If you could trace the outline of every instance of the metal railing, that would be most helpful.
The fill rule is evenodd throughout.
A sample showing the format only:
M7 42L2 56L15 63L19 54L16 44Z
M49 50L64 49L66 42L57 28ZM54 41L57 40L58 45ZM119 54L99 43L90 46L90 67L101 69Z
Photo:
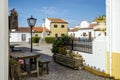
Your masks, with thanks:
M69 44L66 45L69 50L71 50L83 52L88 53L92 53L92 40L86 39L73 39L75 40L71 40Z

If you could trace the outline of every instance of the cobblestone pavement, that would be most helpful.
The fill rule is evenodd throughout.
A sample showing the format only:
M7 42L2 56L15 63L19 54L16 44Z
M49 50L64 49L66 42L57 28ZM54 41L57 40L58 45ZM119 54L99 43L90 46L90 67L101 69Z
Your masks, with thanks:
M34 50L34 52L40 52L41 54L40 58L45 58L51 61L51 63L49 65L50 72L47 76L47 74L44 74L42 77L41 74L38 78L34 77L28 77L22 80L110 80L110 79L98 76L91 73L85 70L74 70L70 68L66 67L63 66L54 62L52 58L52 54L50 48L51 50L52 45L50 44L42 44L40 45L34 44L33 48ZM30 50L29 47L30 45L26 43L21 45L17 44L16 46L17 46L23 50L23 51L27 51Z

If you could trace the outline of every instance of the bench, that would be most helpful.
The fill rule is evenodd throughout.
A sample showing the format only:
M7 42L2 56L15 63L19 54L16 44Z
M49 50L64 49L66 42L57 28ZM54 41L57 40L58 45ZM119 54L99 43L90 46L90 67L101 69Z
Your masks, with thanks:
M39 61L39 66L41 69L41 74L42 76L44 72L45 74L45 71L48 75L49 73L49 66L47 65L51 62L48 60L42 59L40 60Z

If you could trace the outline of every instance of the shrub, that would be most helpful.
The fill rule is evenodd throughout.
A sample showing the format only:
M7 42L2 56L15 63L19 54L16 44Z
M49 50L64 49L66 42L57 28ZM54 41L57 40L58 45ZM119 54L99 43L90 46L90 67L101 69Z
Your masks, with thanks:
M55 39L54 37L46 37L45 39L46 43L53 43Z
M51 51L54 53L58 53L59 51L59 47L61 47L69 43L71 38L69 36L65 35L61 37L58 37L58 38L54 40Z
M65 45L69 43L70 43L71 38L67 35L65 35L60 38L63 40L63 44Z
M64 45L63 47L59 47L59 53L65 55L67 54L67 50L66 52L67 49Z
M35 43L39 43L40 37L34 36L36 37L32 37L32 42Z
M63 45L63 41L60 39L58 39L53 42L52 49L51 48L52 53L58 53L60 51L58 50L60 46L61 47Z
M20 67L20 63L14 59L10 58L9 61L9 78L13 79L14 77L14 80L20 80L20 70L21 72Z
M18 65L20 63L18 62L14 59L10 58L9 60L9 64L12 65Z

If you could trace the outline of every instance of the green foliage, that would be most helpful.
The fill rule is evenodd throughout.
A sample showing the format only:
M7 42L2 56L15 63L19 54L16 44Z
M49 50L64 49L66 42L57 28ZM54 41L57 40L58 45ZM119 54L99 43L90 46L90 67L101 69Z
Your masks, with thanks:
M106 22L106 16L104 15L98 15L100 16L96 17L95 21L99 23L100 22Z
M51 51L54 53L58 53L58 51L59 47L63 45L63 43L62 39L58 39L54 41L52 47Z
M61 47L69 43L70 41L70 37L66 35L63 36L58 38L53 42L53 43L51 51L54 53L58 53L59 51L59 47Z
M65 45L69 43L71 39L68 35L65 35L60 38L63 40L63 44Z
M45 40L47 43L53 43L55 39L55 37L46 37Z
M36 37L32 37L32 42L35 43L39 43L40 37L34 36Z
M18 62L14 59L10 58L9 61L10 66L11 65L16 65L20 63Z

